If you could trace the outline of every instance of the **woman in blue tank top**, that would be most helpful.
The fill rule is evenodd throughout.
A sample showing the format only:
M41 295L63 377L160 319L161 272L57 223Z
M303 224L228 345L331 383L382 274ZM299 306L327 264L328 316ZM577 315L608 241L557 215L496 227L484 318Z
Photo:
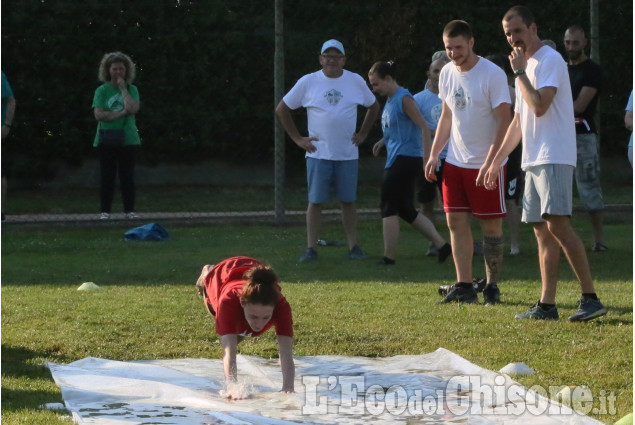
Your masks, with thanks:
M394 265L399 235L399 216L429 239L438 249L438 261L443 262L451 253L451 247L436 230L433 223L414 208L415 181L418 175L422 174L425 162L423 158L429 154L431 146L431 133L410 92L398 84L395 78L396 65L391 62L376 62L369 71L369 80L373 92L388 98L381 117L381 122L384 138L374 145L373 153L376 157L384 144L388 152L381 192L381 209L384 245L384 255L379 264Z

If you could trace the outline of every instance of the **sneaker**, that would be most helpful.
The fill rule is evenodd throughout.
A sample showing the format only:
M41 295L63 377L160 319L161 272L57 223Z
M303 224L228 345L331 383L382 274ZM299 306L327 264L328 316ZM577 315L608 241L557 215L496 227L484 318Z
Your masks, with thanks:
M389 258L384 256L377 262L377 264L382 265L395 265L395 260Z
M538 302L530 308L527 312L514 315L516 319L526 319L551 320L558 320L559 318L558 312L555 306L545 310L539 306L539 302Z
M486 286L483 290L484 304L487 305L491 305L500 303L500 291L496 283L491 283Z
M583 298L579 300L579 304L576 313L569 317L568 320L572 322L584 321L588 321L607 314L607 310L602 304L599 300L585 299Z
M512 246L510 249L509 255L512 256L518 255L520 254L519 247L515 246Z
M486 279L484 278L479 279L475 278L474 280L473 278L473 286L474 290L478 293L483 292L484 289L486 285ZM441 285L438 290L439 295L444 296L445 296L453 289L455 285Z
M106 212L102 212L100 216L100 220L105 220L110 219L110 214Z
M315 249L313 248L307 248L304 253L298 260L299 263L302 263L316 261L318 257L318 255Z
M474 278L472 283L474 288L476 292L481 293L483 292L487 284L486 279L487 278Z
M136 219L140 218L140 216L134 212L128 212L125 214L127 219Z
M438 251L435 245L431 242L430 241L426 254L426 256L437 256L438 252Z
M367 258L360 247L358 245L354 245L352 249L349 251L348 255L350 259L357 260L363 260Z
M478 297L476 292L473 287L469 288L457 287L455 283L452 287L447 294L441 301L437 302L437 304L441 304L453 302L474 303L478 303Z
M597 252L603 252L608 250L608 247L602 243L598 242L596 242L592 248L592 251Z
M438 253L437 255L438 261L439 263L443 263L452 253L452 249L449 243L445 243L442 247L438 249Z

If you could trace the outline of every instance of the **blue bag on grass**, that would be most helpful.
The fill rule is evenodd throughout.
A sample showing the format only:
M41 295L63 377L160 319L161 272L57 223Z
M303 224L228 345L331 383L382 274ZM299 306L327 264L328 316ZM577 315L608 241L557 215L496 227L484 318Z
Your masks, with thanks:
M150 223L130 230L125 233L125 240L130 241L134 241L138 240L143 241L161 241L167 239L169 236L168 232L160 225L156 223Z

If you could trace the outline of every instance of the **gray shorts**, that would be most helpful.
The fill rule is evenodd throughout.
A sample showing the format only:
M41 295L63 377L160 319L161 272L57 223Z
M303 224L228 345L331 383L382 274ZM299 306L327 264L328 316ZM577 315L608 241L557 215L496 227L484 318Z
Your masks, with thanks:
M522 222L529 223L544 222L544 215L567 216L572 216L572 191L574 167L569 165L557 164L547 164L529 167L525 171L525 187L523 199L523 205Z
M575 174L576 185L580 199L587 211L598 211L604 209L604 205L600 180L600 159L598 138L596 133L589 133L585 134L579 134L576 136L577 154L577 164Z

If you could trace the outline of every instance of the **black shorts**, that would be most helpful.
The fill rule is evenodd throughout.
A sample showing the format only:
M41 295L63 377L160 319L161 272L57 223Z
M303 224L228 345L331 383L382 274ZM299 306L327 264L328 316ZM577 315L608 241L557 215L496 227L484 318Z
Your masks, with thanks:
M418 213L414 206L414 192L416 179L423 171L423 161L422 157L397 156L394 162L390 168L385 169L381 192L381 214L382 218L398 215L408 223L412 223L416 218Z
M436 182L429 182L422 171L421 175L417 179L417 201L420 203L427 203L431 202L436 198L437 188L442 198L442 182L443 170L445 163L445 159L440 159L435 172L437 178Z
M505 200L515 200L518 204L522 197L524 186L524 174L521 168L522 152L522 147L520 143L512 152L509 156L506 166L505 191Z

